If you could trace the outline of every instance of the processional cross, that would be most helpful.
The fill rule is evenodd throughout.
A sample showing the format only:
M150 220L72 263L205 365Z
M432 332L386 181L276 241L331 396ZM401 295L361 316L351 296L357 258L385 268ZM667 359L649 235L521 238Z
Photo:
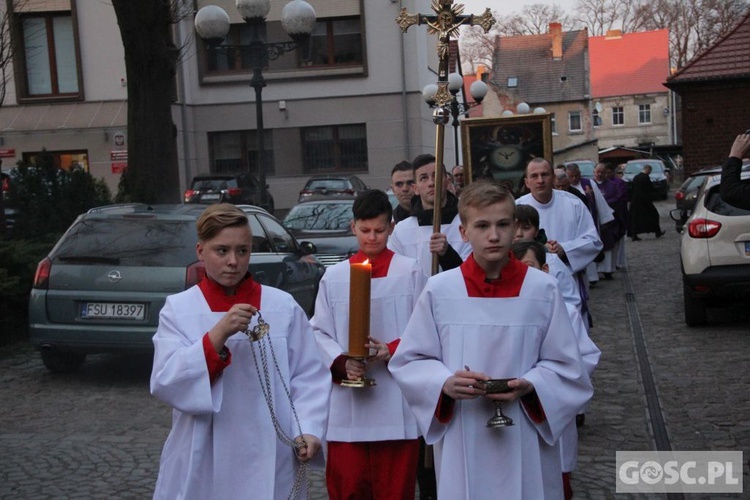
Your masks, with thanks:
M404 34L410 26L426 24L429 35L438 34L437 52L439 60L438 73L438 91L434 98L436 107L433 113L433 121L436 126L436 153L435 192L433 226L433 232L440 232L444 169L443 165L444 129L450 118L450 110L448 106L453 97L448 89L449 49L449 43L452 36L458 38L460 25L481 26L486 34L496 22L488 7L481 16L469 15L463 15L464 4L453 5L453 0L432 0L431 7L436 15L409 14L406 8L402 8L396 22ZM432 254L432 274L438 274L438 254Z

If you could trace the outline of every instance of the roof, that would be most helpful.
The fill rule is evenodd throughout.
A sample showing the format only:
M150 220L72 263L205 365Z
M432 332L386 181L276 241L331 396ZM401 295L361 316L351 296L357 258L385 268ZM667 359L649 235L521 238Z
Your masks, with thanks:
M557 61L552 59L552 34L530 35L507 37L496 36L493 63L493 83L503 90L507 89L508 77L517 77L519 97L530 103L545 103L583 100L588 98L587 65L587 29L578 31L562 32L563 57Z
M612 36L602 36L590 37L588 41L592 98L666 92L663 83L670 73L669 54L669 30L660 30L623 34Z
M667 80L667 85L703 81L731 79L745 79L750 78L750 8L743 18L725 35L704 51L694 57L680 70Z

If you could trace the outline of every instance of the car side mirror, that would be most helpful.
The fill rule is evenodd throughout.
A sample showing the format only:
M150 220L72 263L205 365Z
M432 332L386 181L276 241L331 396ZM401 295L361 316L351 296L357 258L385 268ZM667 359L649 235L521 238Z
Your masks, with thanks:
M318 250L315 244L311 242L307 241L304 241L299 243L301 251L303 255L307 255L316 254Z

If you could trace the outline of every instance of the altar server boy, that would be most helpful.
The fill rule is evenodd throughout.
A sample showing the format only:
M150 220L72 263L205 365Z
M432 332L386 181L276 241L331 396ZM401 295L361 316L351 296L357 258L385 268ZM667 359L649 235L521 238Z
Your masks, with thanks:
M462 238L472 246L472 253L460 267L431 277L420 297L389 367L414 412L426 442L434 445L439 498L454 500L483 498L546 499L563 498L558 439L565 426L575 418L576 412L593 395L590 381L582 366L576 340L563 300L553 278L516 260L509 252L516 229L513 197L508 191L494 182L476 181L464 189L459 204ZM503 402L504 413L516 423L504 428L486 428L486 423L493 413L495 399ZM489 378L510 378L510 393L486 394L482 387Z
M368 190L357 197L353 205L352 229L359 243L359 252L347 260L328 268L321 281L312 323L325 363L329 366L334 383L330 405L330 415L327 432L328 446L326 477L329 496L332 500L358 498L414 498L418 455L418 430L415 418L387 368L416 302L427 280L416 260L396 254L385 246L392 229L392 208L387 195L380 190ZM372 264L370 334L368 346L371 354L364 363L348 357L344 354L349 351L349 313L350 263L363 263L366 259ZM365 375L376 382L375 386L356 388L340 386L336 383L344 379L355 380Z
M308 462L320 451L326 428L330 381L319 355L312 330L305 314L290 295L277 289L256 283L248 272L253 236L245 213L234 205L217 204L207 207L197 221L197 258L205 264L205 277L199 284L168 298L160 314L158 329L153 339L155 350L150 387L153 395L173 407L172 428L163 449L154 499L287 499L293 487L300 462ZM260 366L258 342L251 345L244 331L257 325L258 312L271 328L264 341L270 358L272 347L279 370L270 361L266 367ZM297 440L296 449L278 440L275 423L288 438ZM259 379L267 368L271 391L264 395ZM274 417L270 414L267 395L272 399ZM299 420L301 434L298 430L295 417Z
M570 481L570 475L577 465L578 437L576 422L572 420L565 428L559 440L561 453L564 491L566 500L573 498L573 493ZM566 301L568 311L576 336L584 368L589 376L592 376L601 356L601 352L588 335L584 322L577 310ZM512 245L511 250L514 256L530 267L552 274L551 268L547 262L547 257L557 258L556 254L548 253L542 244L533 240L518 240ZM561 287L565 280L572 280L572 275L562 266L558 268L560 274L554 275ZM577 416L577 420L582 414L582 410ZM534 207L526 206L531 211Z

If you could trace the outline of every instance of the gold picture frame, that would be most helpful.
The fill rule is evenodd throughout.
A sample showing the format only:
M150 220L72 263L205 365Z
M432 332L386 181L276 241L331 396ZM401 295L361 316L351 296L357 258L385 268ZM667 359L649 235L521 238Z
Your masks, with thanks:
M467 183L480 178L489 178L505 184L514 194L519 194L523 186L523 172L528 161L535 157L543 157L553 166L553 157L551 117L550 112L540 114L518 115L504 117L487 117L463 119L461 123L464 174Z

